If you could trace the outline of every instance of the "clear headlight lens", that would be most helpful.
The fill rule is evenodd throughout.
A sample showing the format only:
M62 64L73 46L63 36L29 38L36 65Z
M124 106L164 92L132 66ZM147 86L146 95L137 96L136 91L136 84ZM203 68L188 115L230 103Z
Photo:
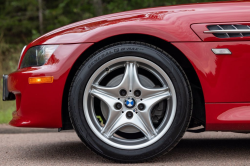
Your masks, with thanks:
M22 60L20 68L31 67L37 66L41 66L45 64L48 60L50 57L54 52L58 46L59 45L39 45L41 46L36 46L29 48L29 49L24 56L23 60Z

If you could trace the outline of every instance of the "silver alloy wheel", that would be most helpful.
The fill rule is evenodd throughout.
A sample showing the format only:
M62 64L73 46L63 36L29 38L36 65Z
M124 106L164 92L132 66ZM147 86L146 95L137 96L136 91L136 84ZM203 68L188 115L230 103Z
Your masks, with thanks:
M146 147L156 142L167 132L173 121L175 116L177 102L175 90L171 80L165 72L156 64L143 58L127 56L115 59L108 62L103 65L96 70L91 77L88 82L85 89L83 101L84 114L88 124L97 137L106 143L114 147L122 149L138 149ZM153 74L161 83L162 87L149 88L144 86L140 81L138 74L138 66ZM121 82L116 86L112 87L99 85L102 79L111 72L125 66L124 74ZM167 100L167 106L161 123L155 128L152 122L151 115L151 111L154 106L163 100ZM107 105L109 112L105 125L100 125L100 123L96 117L94 106L94 99L95 97L99 99ZM115 133L124 126L134 127L143 133L144 137L136 139L124 139ZM121 96L119 91L123 89L127 91L126 96ZM140 90L141 94L138 98L134 94L134 90ZM142 103L144 107L141 111L137 107ZM115 106L118 102L122 106L120 109ZM129 99L129 102L125 101Z

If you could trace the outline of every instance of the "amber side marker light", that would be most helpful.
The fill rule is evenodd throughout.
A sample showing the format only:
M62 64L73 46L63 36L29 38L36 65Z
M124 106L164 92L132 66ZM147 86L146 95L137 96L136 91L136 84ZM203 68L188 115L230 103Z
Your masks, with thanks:
M46 76L42 77L29 77L29 81L28 79L29 83L30 84L36 84L49 83L53 83L53 76Z

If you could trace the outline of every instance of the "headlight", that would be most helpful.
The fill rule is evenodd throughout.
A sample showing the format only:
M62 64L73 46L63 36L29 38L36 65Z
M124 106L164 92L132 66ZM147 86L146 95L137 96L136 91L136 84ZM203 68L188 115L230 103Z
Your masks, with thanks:
M41 66L45 64L56 49L59 46L57 45L39 45L41 46L36 46L29 48L29 49L24 56L23 60L22 60L20 68L31 67L37 66Z

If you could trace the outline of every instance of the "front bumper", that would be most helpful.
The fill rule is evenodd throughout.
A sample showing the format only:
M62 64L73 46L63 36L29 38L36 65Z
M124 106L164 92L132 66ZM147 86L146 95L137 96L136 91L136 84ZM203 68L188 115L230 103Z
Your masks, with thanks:
M14 94L16 101L16 111L14 111L12 115L13 117L11 121L10 120L10 125L18 127L30 127L53 128L62 128L62 103L64 92L65 84L68 77L70 71L73 65L79 56L92 44L90 43L85 44L80 44L60 45L45 65L38 67L31 67L20 69L10 74L4 78L4 86L5 90L4 94L5 98L3 99L10 99L9 95ZM44 76L53 76L54 79L53 83L35 84L29 84L28 80L31 77L41 77Z
M56 71L47 69L50 66L43 66L41 67L36 67L21 69L8 75L7 86L9 91L15 95L16 101L16 111L14 111L12 115L13 117L11 121L10 120L10 125L18 127L33 127L56 128L61 128L61 105L63 93L64 84L66 81L66 77L59 78L55 76ZM42 76L53 76L57 79L53 83L49 84L29 84L28 80L31 77L39 77Z
M8 77L8 75L3 75L3 92L2 96L3 94L2 99L4 101L15 100L15 95L12 93L8 91L8 86L7 88L8 83L7 85Z

